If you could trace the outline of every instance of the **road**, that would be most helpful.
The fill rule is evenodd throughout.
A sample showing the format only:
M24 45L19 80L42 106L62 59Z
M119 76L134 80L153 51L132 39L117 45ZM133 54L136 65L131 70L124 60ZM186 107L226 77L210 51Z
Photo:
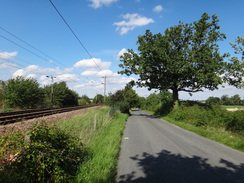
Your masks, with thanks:
M131 116L128 119L124 132L119 159L118 169L116 182L119 183L200 183L230 183L234 182L239 183L244 183L244 153L233 149L208 139L199 136L191 132L182 129L174 125L141 111L133 111Z

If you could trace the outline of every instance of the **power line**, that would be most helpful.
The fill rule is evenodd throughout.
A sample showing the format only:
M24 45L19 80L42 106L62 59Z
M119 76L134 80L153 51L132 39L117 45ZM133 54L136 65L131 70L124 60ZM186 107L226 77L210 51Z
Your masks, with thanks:
M68 66L67 66L53 58L45 53L39 49L28 43L22 39L12 33L1 27L0 28L1 29L12 36L21 41L35 50L39 52L49 58L58 63L62 65L66 68L68 68ZM16 44L18 43L15 43L9 39L5 38L7 37L2 36L2 37L15 44L19 46L21 45ZM47 59L43 58L41 59L43 59L49 63L50 63ZM78 76L81 74L75 71L72 72L76 72L74 73L78 74ZM52 63L53 65L58 66L58 65ZM21 46L21 48L25 49L26 51L26 49ZM89 78L87 77L85 78L89 80ZM84 81L83 80L81 81L86 82L88 81ZM15 58L17 59L16 56ZM29 64L31 64L30 62Z
M103 74L104 74L102 70L93 58L86 48L82 43L78 37L69 25L62 15L58 10L51 0L48 1L52 4L52 5L56 11L59 15L66 25L70 30L79 43L83 48L92 60Z
M0 35L0 37L1 37L10 42L18 46L23 49L36 56L43 60L45 60L45 61L54 65L57 66L57 65L51 62L50 62L46 59L41 56L26 48L11 40L2 35Z
M0 37L1 37L10 42L25 50L41 59L53 65L58 67L59 66L55 64L51 62L50 62L45 58L37 54L23 46L22 46L19 44L9 39L2 35L0 35ZM24 61L22 59L18 59L19 58L13 57L15 58L18 60ZM86 82L88 81L82 80L80 81L85 82ZM26 62L30 64L32 64L26 61L24 62ZM22 40L24 42L29 45L29 44ZM74 81L76 80L70 79ZM88 79L87 76L86 78ZM31 47L33 47L32 45ZM38 50L37 48L36 50ZM16 68L18 68L17 66Z
M16 68L19 69L23 69L17 66L11 65L5 62L2 63L0 63L0 65L4 65L10 67ZM15 64L17 63L11 62Z
M17 39L21 41L35 50L41 53L47 57L57 62L65 67L68 67L66 66L60 62L54 59L40 50L28 43L22 39L18 37L12 33L11 33L5 29L1 27L0 28L1 29L7 33L11 35Z

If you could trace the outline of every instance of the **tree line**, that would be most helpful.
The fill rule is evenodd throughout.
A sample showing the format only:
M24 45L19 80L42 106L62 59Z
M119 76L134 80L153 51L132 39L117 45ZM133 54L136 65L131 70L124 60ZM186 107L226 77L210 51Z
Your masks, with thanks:
M210 97L206 100L206 104L211 105L215 104L224 105L244 105L244 100L242 100L240 96L237 94L235 95L234 95L230 97L228 95L224 95L219 98L220 97Z
M75 106L79 104L84 105L90 103L90 100L88 96L79 97L78 93L68 88L67 84L63 81L58 83L54 83L53 85L47 85L42 88L35 78L26 78L19 76L18 77L9 79L10 80L4 81L0 80L0 103L3 110L8 108L13 109L24 109L37 108L54 107ZM98 103L103 100L100 95L95 102ZM51 93L53 89L53 94Z

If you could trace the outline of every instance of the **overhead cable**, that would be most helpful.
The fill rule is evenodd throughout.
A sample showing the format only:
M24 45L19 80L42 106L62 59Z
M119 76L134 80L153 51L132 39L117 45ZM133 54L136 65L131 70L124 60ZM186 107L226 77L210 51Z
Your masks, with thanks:
M69 25L62 15L56 7L51 0L48 1L52 4L52 5L61 18L72 33L79 43L83 48L92 60L103 74L104 74L102 70L91 55L86 48L82 43L78 37Z

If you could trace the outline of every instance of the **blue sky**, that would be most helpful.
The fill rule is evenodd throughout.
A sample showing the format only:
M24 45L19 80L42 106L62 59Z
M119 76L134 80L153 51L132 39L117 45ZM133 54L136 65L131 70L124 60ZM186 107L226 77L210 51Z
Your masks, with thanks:
M243 9L244 5L244 0L203 0L199 1L193 0L51 0L68 23L86 49L82 47L57 13L49 1L50 0L0 0L0 80L6 80L20 75L26 77L35 77L42 86L52 83L51 80L45 76L50 75L55 76L54 82L66 81L69 87L77 92L81 95L85 94L92 98L97 94L103 94L103 76L107 76L107 92L113 92L124 87L126 83L132 79L136 79L136 76L126 77L116 73L121 69L117 66L120 64L119 55L125 52L126 49L137 49L136 41L138 36L144 34L146 29L150 29L154 33L163 33L165 29L178 24L180 20L181 22L188 23L199 20L202 14L206 12L210 15L216 14L219 18L219 23L221 32L225 33L227 37L225 41L219 42L221 54L227 52L232 53L233 51L229 43L234 41L238 36L244 37L244 25L243 21L244 13ZM238 93L243 99L244 95L243 89L237 89L226 85L225 88L220 87L220 89L212 92L207 90L203 92L196 93L191 97L185 92L180 92L180 99L202 100L211 96L215 96L219 97L225 94L231 96ZM145 89L135 88L139 95L145 97L150 93Z

